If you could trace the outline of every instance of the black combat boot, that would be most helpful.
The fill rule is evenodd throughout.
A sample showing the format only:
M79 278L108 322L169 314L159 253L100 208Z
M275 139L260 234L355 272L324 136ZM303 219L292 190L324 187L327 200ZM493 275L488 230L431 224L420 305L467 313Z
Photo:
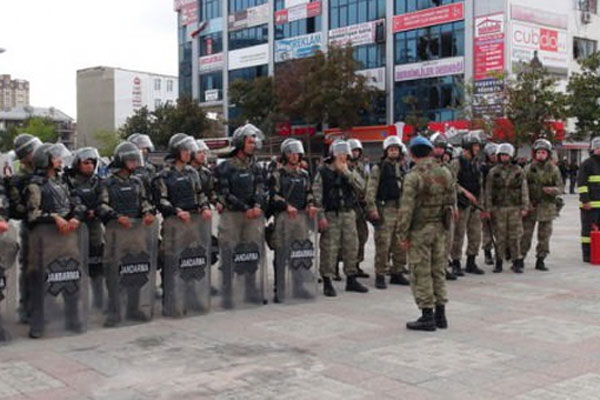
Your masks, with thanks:
M476 265L475 260L475 256L468 256L467 258L467 262L465 270L468 274L469 273L480 275L483 275L485 272Z
M448 328L448 324L447 319L445 313L445 305L437 305L435 308L435 324L437 328L442 329L446 329Z
M511 268L515 273L523 273L523 264L522 260L518 259L517 259L513 261L513 264Z
M453 281L457 280L457 277L450 271L452 270L446 269L445 272L445 277L447 281Z
M548 271L548 269L545 265L544 258L542 257L538 257L536 262L535 269L537 270L544 271Z
M357 279L356 275L348 275L346 281L346 291L349 292L367 293L368 292L368 288L360 283Z
M492 255L491 249L486 249L485 251L484 249L485 264L488 265L494 265L494 261Z
M380 289L387 289L387 285L385 279L385 275L377 274L376 273L375 282L375 288Z
M390 284L397 285L409 286L410 284L409 280L401 273L394 273L396 274L391 274L390 280Z
M434 318L433 309L431 308L427 308L422 310L422 316L417 320L412 322L408 322L406 325L407 329L411 330L428 331L436 331L436 326Z
M451 261L452 267L452 272L455 276L460 277L464 276L464 272L462 270L460 260L453 260Z
M328 277L324 277L323 280L323 287L324 295L327 297L336 297L337 295L336 291L332 283L332 279Z
M501 273L503 270L503 262L501 259L497 259L495 263L495 267L493 270L494 273Z
M357 272L356 277L359 278L368 278L371 276L365 272L360 268L359 264L358 262L356 266Z

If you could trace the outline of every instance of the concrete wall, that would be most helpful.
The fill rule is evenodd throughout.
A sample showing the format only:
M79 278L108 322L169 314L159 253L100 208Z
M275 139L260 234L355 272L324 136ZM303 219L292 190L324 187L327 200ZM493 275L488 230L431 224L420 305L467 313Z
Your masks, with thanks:
M100 130L109 131L115 131L114 122L115 117L114 100L115 96L114 83L114 70L111 68L100 67L77 71L77 106L78 144L81 146L97 146L98 144L93 135Z

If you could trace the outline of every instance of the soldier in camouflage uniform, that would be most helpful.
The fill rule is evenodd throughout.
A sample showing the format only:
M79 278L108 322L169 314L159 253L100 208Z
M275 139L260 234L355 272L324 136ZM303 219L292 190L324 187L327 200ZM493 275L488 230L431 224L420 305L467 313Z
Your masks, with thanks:
M13 219L22 221L19 231L21 250L19 253L19 263L20 267L19 282L19 318L22 323L27 323L29 312L29 288L26 270L27 266L28 244L28 231L26 222L27 208L24 199L24 192L34 172L33 157L34 150L42 144L38 138L26 133L17 136L14 140L14 148L16 155L20 162L19 169L16 174L11 177L7 180L7 190L9 199L10 209L9 215Z
M353 291L362 293L369 292L367 288L357 281L356 259L358 252L358 237L356 225L356 218L357 194L364 186L364 182L359 174L350 170L348 162L351 152L348 143L344 141L336 141L330 147L331 158L325 161L319 169L313 184L313 193L316 207L320 209L319 215L320 247L320 272L323 279L325 296L332 297L337 295L332 283L338 256L341 249L344 265L344 272L347 276L346 291Z
M357 139L348 140L352 154L350 158L349 167L351 171L356 171L361 177L364 185L357 191L358 205L356 209L356 222L359 242L357 260L357 277L362 278L369 278L369 275L360 268L360 264L364 261L364 250L368 237L369 231L366 218L366 203L365 198L368 179L368 175L362 157L364 149L361 142Z
M482 231L482 247L484 251L485 261L485 265L494 265L494 260L492 254L493 240L493 236L491 220L487 220L483 222ZM485 191L486 179L489 172L497 163L497 158L496 154L498 145L490 142L486 144L483 151L485 159L480 168L481 170L483 181L483 187Z
M390 284L409 285L409 281L402 275L406 264L406 253L401 246L398 234L398 227L400 203L400 199L402 192L402 184L405 173L403 162L406 155L406 149L399 136L390 136L384 140L383 146L384 154L383 160L372 168L367 187L366 199L368 216L375 228L375 287L379 289L386 289L385 274L391 274ZM390 268L388 263L391 253L392 267Z
M450 226L449 222L454 214L455 194L452 174L431 157L433 146L429 140L419 135L411 140L410 148L416 166L406 175L401 202L399 231L403 245L408 251L408 259L411 270L411 286L416 303L423 315L416 321L407 323L407 329L429 331L433 331L437 328L445 329L448 325L445 313L445 306L447 299L445 276L446 256L445 258L446 234Z
M526 215L529 205L529 196L526 177L521 167L511 162L514 156L514 147L508 143L504 143L498 146L497 155L500 161L488 174L485 191L485 209L490 211L483 214L483 218L492 218L494 225L494 235L497 247L496 258L496 264L493 272L498 273L503 271L503 260L509 247L514 266L510 268L516 273L523 273L523 261L521 257L520 241L523 233L522 217Z
M455 225L453 246L451 253L454 275L463 276L460 260L462 256L464 239L466 234L468 243L466 252L467 258L465 273L484 274L483 270L476 265L475 261L481 242L481 221L480 212L477 206L483 201L482 179L477 160L481 144L481 140L476 132L471 132L464 136L462 142L463 152L461 156L453 160L451 166L457 179L457 201L459 212L459 219Z
M452 174L454 173L450 165L453 154L453 147L448 143L445 135L439 132L432 135L430 139L434 147L433 151L433 155L441 164L445 168ZM446 280L456 280L459 278L452 271L452 264L450 257L454 234L454 219L450 222L452 227L448 231L446 237L446 258L448 261L448 265L446 269ZM456 179L453 174L454 182L454 188L456 185Z
M523 219L524 232L521 241L521 252L524 259L530 249L536 222L538 226L538 242L536 250L536 262L535 269L543 271L547 271L544 261L550 251L549 247L552 230L553 219L557 217L556 197L563 193L564 184L558 167L553 164L551 159L552 149L551 143L545 139L539 139L533 144L534 158L533 162L525 167L525 173L529 191L530 207L527 214Z

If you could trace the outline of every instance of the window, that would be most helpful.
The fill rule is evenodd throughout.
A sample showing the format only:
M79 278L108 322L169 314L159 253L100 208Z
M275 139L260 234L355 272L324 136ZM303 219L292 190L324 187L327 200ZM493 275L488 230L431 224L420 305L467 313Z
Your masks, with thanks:
M596 14L597 12L597 0L575 0L576 2L576 9L584 12L588 12Z
M199 52L200 56L203 56L220 53L223 51L223 36L222 32L219 32L199 37Z
M252 46L269 42L268 41L268 25L264 25L256 27L248 28L236 31L229 33L229 50L234 50L238 49Z
M229 13L231 14L242 10L260 5L261 5L267 2L267 0L229 0Z
M206 99L206 91L211 90L218 90L218 97L216 100L222 100L223 78L223 73L220 71L207 74L200 75L199 83L200 85L200 102L212 101L216 101L213 99Z
M160 108L161 104L161 100L159 99L155 99L154 104L155 109L156 109Z
M425 79L402 82L395 83L394 99L395 109L395 120L404 120L408 116L415 112L430 120L439 122L444 121L453 120L457 118L459 113L457 109L460 104L463 95L460 89L463 79L462 75L455 75L436 78Z
M464 21L457 22L403 32L397 33L394 38L395 56L395 64L403 64L464 55Z
M597 41L582 38L574 37L573 40L573 58L577 60L584 59L588 57L597 51Z
M279 25L275 25L275 40L281 40L279 39L289 38L301 35L313 33L321 31L322 20L321 16L320 16L294 21Z
M201 0L200 5L200 21L207 21L216 18L221 17L221 6L222 0Z
M386 0L330 0L330 29L332 29L366 22L384 18L386 13Z
M354 59L361 64L359 69L369 69L383 67L385 66L385 44L367 44L369 45L358 46L353 48Z
M168 80L167 83L167 92L172 92L173 90L173 82L172 80Z
M238 79L247 80L252 80L258 77L264 76L268 76L268 65L260 65L262 66L252 67L237 70L229 71L229 82L231 83Z
M441 6L459 2L464 0L395 0L395 14L401 14L413 12L429 8Z
M155 79L154 82L154 90L159 91L161 90L161 80L159 79Z

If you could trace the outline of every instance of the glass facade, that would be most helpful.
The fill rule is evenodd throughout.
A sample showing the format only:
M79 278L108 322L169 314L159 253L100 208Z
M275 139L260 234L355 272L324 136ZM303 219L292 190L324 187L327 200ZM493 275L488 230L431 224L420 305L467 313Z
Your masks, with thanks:
M211 101L222 100L223 78L223 74L221 70L201 75L199 81L200 88L199 93L199 97L201 102ZM206 90L218 90L218 99L206 99Z
M408 31L395 34L394 41L394 46L395 52L394 56L395 64L402 64L411 63L464 55L465 45L465 28L464 21L456 22Z
M179 24L178 33L178 40L179 46L178 50L179 68L179 96L192 96L192 42L186 36L187 32L187 28Z
M204 56L219 53L223 51L223 36L222 32L213 33L199 37L199 55Z
M229 14L231 14L248 8L257 6L262 4L267 3L267 0L229 0Z
M329 19L330 29L352 25L384 18L386 14L386 0L330 0L330 14Z
M221 6L222 4L222 0L200 0L200 21L207 21L211 19L217 18L222 16L222 10Z
M459 113L457 109L461 102L462 96L463 79L462 75L455 75L436 78L399 82L395 84L394 99L394 119L397 121L404 121L415 109L431 121L450 121L459 118Z
M434 7L446 5L463 1L464 0L395 0L395 15L400 14L412 12Z
M252 46L267 43L268 41L268 25L263 25L255 27L247 28L235 31L229 33L229 51L234 50Z

